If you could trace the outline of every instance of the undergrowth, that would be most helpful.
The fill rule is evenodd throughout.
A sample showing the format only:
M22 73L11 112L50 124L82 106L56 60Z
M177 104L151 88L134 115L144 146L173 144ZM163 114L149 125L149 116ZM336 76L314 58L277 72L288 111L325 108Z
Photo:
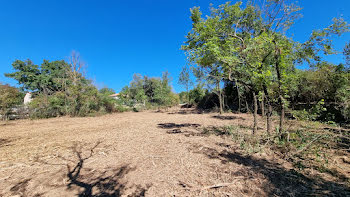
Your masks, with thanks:
M306 121L308 122L297 122L297 124L289 127L288 134L289 138L282 138L282 134L277 132L271 135L260 133L257 135L251 135L251 129L243 126L234 125L218 127L206 128L203 129L203 133L229 136L246 154L263 153L261 152L278 154L283 159L292 163L295 168L300 170L311 169L316 170L322 173L327 173L350 183L348 178L339 175L330 162L335 154L334 152L339 152L336 154L345 154L341 151L350 152L350 132L336 127L334 127L316 122Z

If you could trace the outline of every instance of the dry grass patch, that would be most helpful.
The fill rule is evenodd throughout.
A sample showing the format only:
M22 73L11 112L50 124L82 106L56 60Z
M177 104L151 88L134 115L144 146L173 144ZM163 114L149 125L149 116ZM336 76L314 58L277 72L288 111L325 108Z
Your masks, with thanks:
M338 162L337 174L319 171L307 165L304 169L295 166L295 162L281 155L281 147L274 149L272 145L262 140L264 127L262 118L259 124L260 128L258 137L250 138L252 119L250 114L227 114L220 116L213 113L202 113L189 109L171 110L160 112L148 111L135 113L131 112L94 117L76 118L65 117L42 120L27 120L15 121L0 125L0 196L9 196L13 195L26 196L157 196L266 196L345 195L349 194L349 186L341 176L348 177L348 152L327 153ZM304 151L300 159L313 161L310 156ZM302 125L291 124L302 129ZM328 165L335 165L331 161Z

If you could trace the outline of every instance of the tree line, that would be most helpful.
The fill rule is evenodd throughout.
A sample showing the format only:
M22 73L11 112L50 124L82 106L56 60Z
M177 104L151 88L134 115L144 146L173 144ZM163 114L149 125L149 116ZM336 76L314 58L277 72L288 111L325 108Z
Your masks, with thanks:
M139 110L165 106L172 106L180 102L197 105L200 109L208 109L217 108L221 114L226 110L245 112L250 112L254 115L253 134L257 131L257 117L258 113L266 117L267 133L272 131L272 113L278 113L280 120L276 128L281 134L285 132L284 123L285 116L301 119L340 123L349 122L350 110L350 78L349 74L350 56L350 43L345 44L343 54L345 58L342 64L336 65L326 61L324 57L331 54L338 54L333 45L333 37L349 32L349 24L341 18L334 18L332 23L326 28L312 31L309 39L304 42L299 42L288 36L287 30L291 28L296 20L301 18L300 12L301 8L292 1L286 0L273 1L267 0L265 4L256 4L250 1L246 2L226 3L216 8L211 7L209 16L203 17L199 7L191 8L192 29L188 32L185 43L182 47L192 67L183 67L178 81L187 91L177 94L172 91L170 74L165 71L160 78L144 76L136 73L129 85L124 87L119 94L117 100L109 96L115 91L106 87L100 90L84 75L84 64L78 53L73 52L68 61L61 60L53 61L44 60L40 67L29 60L16 60L12 65L15 72L4 75L14 79L20 84L20 90L6 85L1 85L0 108L2 114L7 115L15 105L19 105L24 92L33 92L35 97L29 108L33 117L50 117L66 115L75 116L84 116L96 113L105 113L129 110ZM307 65L310 69L303 70L297 69L297 65Z
M272 113L277 112L279 116L279 124L275 129L282 135L287 134L284 125L286 115L305 119L343 122L349 120L350 83L349 70L349 42L345 47L343 52L346 60L343 64L335 65L324 60L325 55L340 53L333 48L333 36L340 36L350 31L348 23L341 18L334 18L333 23L323 29L313 31L307 41L303 42L294 41L292 37L287 36L287 30L291 28L295 21L301 17L300 12L301 8L292 1L285 0L266 1L263 5L254 3L250 1L246 2L226 3L216 8L210 7L210 15L203 17L202 13L198 7L191 9L192 30L188 32L185 43L182 47L186 54L190 63L194 65L191 69L198 82L195 89L209 83L211 90L208 96L198 95L207 102L208 97L216 98L218 110L223 113L224 108L229 109L251 111L254 116L253 133L257 132L257 115L259 111L262 115L266 116L267 134L272 132ZM179 83L187 89L187 100L190 102L191 91L188 90L190 84L189 69L185 68L181 71ZM311 69L305 70L297 69L297 65L306 65Z
M153 77L143 76L139 74L134 74L133 79L128 86L123 87L119 95L121 101L128 106L134 106L135 104L139 104L138 108L143 108L148 109L156 107L170 107L175 105L179 103L178 95L173 92L170 84L171 80L169 72L163 72L161 78ZM138 110L137 108L133 110Z
M121 91L117 98L110 96L116 92L112 89L106 87L99 90L85 75L85 64L81 59L79 53L72 52L71 56L68 61L62 60L51 61L45 60L40 66L35 64L30 60L17 60L13 62L12 66L15 71L11 73L6 73L5 76L16 80L21 88L17 88L4 84L0 84L0 109L1 117L6 120L13 111L24 113L32 118L45 118L69 115L70 116L85 116L116 112L121 112L129 110L140 110L148 108L152 106L168 106L177 104L178 98L170 86L170 77L168 72L164 72L162 78L149 78L145 75L142 79L141 75L135 74L132 82ZM23 99L25 92L31 92L34 98L27 106L23 106Z

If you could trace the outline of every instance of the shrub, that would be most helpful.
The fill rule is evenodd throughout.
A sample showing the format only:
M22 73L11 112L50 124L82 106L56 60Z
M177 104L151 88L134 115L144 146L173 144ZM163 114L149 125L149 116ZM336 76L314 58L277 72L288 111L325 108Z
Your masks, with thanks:
M120 105L116 105L116 112L123 112L130 111L130 108L126 106Z
M20 105L22 102L23 96L19 91L17 88L9 86L10 85L1 85L0 83L0 114L2 118L3 119L7 119L10 114L11 114L12 110L12 108L16 106L16 105Z
M316 103L318 104L313 105L311 109L307 110L306 109L300 110L294 110L292 113L295 118L299 120L309 120L313 121L321 119L319 118L328 110L324 107L324 103L325 104L323 99ZM332 115L333 114L328 114L328 116L327 120L332 118L328 117Z
M205 110L211 110L217 108L219 105L219 101L218 96L214 93L209 93L205 95L202 100L200 100L197 106L197 108Z
M30 114L31 118L44 118L55 117L64 115L77 116L87 116L93 114L101 114L115 112L117 111L117 105L116 100L106 95L99 93L97 89L93 86L88 86L86 87L72 87L66 92L57 92L51 95L39 94L30 104L31 113Z
M33 100L29 105L30 111L30 117L33 118L47 118L60 116L65 115L67 110L65 107L65 100L64 93L60 92L55 93L55 94L48 96L41 94L36 96Z
M292 111L292 115L298 120L309 120L310 115L309 112L304 109L302 110L294 110Z
M110 113L118 111L116 109L116 107L117 103L115 99L107 95L103 94L99 94L99 101L101 105L101 107L106 111L104 112Z
M203 99L206 94L205 89L200 85L199 85L194 88L195 89L190 90L189 94L190 96L190 103L193 104L197 104Z

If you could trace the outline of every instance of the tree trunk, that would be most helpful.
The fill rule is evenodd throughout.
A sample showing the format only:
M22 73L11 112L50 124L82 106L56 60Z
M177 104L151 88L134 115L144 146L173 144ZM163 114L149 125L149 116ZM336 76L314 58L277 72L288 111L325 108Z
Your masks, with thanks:
M265 115L265 110L264 97L264 93L262 93L262 98L260 103L261 105L261 114L263 118Z
M65 70L65 73L63 81L64 79L64 101L65 115L68 114L67 98L67 83L66 85L67 78L66 80L67 73L66 73L67 71Z
M282 79L280 68L280 51L276 45L275 63L275 67L277 74L279 92L279 96L280 114L279 131L280 135L282 133L284 128L283 127L285 111L284 102L282 91L282 86L281 77Z
M272 107L271 102L267 89L267 88L264 84L263 89L264 87L264 93L266 97L267 111L266 118L266 120L267 132L269 136L271 132L271 128L272 124L271 121L272 111Z
M190 100L189 91L189 87L187 85L187 99L188 103L187 101L188 107L190 104Z
M253 134L254 136L257 130L257 113L258 109L257 98L255 91L253 91L253 95L254 109L253 117L254 119L253 132Z
M281 93L280 93L279 97L278 101L279 99L280 110L280 114L279 129L279 133L282 133L284 128L283 127L285 112L285 110L283 98Z
M222 106L224 112L225 106L225 96L222 92L221 90L222 96Z
M248 114L250 112L247 100L247 99L246 97L245 106L246 104L246 110Z
M230 107L227 102L228 99L226 98L228 97L223 94L223 101L224 99L223 104L224 109L230 109Z
M235 83L237 91L238 99L238 111L241 112L241 106L240 93L237 81L237 80L236 78Z
M281 94L279 99L280 101L280 109L281 107L280 116L279 131L281 134L284 130L284 126L283 122L284 124L285 110L284 102L283 99Z
M272 106L270 102L268 102L268 106L267 117L267 132L270 136L272 124L271 116L272 118Z
M220 113L221 114L223 114L222 100L222 96L221 91L220 84L221 83L217 82L218 93L219 99Z

